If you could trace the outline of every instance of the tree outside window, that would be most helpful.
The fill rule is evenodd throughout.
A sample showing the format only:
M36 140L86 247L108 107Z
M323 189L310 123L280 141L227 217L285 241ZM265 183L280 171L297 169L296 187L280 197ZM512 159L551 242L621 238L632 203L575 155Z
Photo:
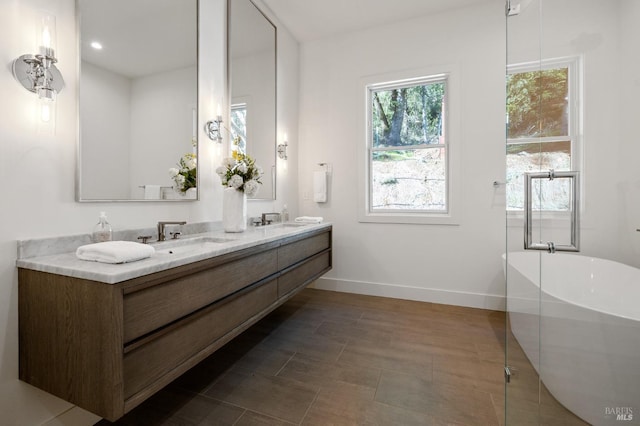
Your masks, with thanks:
M242 153L246 153L247 123L247 106L244 102L239 104L233 104L231 107L231 115L230 113L231 124L232 146L230 147L231 151L236 150Z
M446 98L447 78L441 75L402 82L383 83L368 86L369 92L370 129L369 138L370 157L369 178L370 191L369 212L426 212L447 213L447 179Z
M575 169L573 158L575 128L577 115L572 108L575 103L574 61L563 61L546 62L543 67L536 63L537 69L530 65L512 66L507 76L507 162L506 191L507 211L522 211L524 203L524 173L553 170L564 171ZM570 207L570 183L566 178L555 182L535 180L533 190L533 209L547 211L568 211Z

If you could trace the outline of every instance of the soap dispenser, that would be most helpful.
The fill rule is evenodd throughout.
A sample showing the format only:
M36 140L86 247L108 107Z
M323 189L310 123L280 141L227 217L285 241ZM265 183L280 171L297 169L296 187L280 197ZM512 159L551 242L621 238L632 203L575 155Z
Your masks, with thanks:
M289 215L288 211L287 206L288 205L284 204L281 214L281 222L288 222L289 220Z
M93 242L96 243L110 241L112 240L112 230L111 226L107 220L106 213L104 212L100 212L99 221L95 226L93 231L92 238Z

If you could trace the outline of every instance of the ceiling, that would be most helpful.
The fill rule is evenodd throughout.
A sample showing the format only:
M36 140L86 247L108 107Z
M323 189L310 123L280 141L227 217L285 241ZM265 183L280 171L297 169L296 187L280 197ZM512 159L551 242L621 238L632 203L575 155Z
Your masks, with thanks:
M81 19L81 46L83 60L132 78L157 72L193 66L196 60L196 0L183 1L169 0L79 0ZM484 3L504 2L506 0L261 0L300 43L373 27L458 8ZM239 35L251 34L265 20L251 7L238 7L237 13L248 13L247 26L235 28L236 55L245 51L243 40L248 37ZM100 40L105 48L101 51L96 51L87 46L94 40ZM255 49L256 41L270 42L269 37L260 37L251 39L250 48ZM239 2L237 6L241 6L246 2Z
M504 0L262 0L299 42L303 42L328 37L335 35L405 20L425 15L433 14L453 9L484 3L504 2Z
M78 11L80 17L81 43L81 54L83 60L130 78L134 78L155 73L182 68L195 65L197 56L197 1L155 0L111 0L107 1L87 0L80 0ZM100 41L104 47L100 52L88 46L93 41Z

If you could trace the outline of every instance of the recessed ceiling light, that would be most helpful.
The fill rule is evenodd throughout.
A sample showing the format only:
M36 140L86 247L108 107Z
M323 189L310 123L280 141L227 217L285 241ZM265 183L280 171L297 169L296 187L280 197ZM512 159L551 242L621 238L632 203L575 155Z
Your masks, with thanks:
M101 50L103 47L101 43L96 41L94 41L90 43L90 45L91 47L97 50Z

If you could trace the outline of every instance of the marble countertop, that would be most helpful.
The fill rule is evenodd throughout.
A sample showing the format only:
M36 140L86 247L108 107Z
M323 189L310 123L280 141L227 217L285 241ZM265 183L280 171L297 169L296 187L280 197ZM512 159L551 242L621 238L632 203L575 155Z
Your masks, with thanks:
M75 245L69 241L71 237L61 238L61 242L69 251L60 252L59 248L52 250L58 253L43 255L41 250L36 256L28 256L29 250L23 248L36 244L37 240L18 242L19 250L26 254L18 257L17 266L22 268L91 280L112 284L214 257L312 231L330 227L332 223L308 224L302 225L290 223L251 228L241 233L226 233L221 230L185 235L178 240L150 243L157 250L152 257L135 262L119 264L108 264L81 260L76 257L75 249L83 243ZM55 239L47 239L45 244L56 246Z

